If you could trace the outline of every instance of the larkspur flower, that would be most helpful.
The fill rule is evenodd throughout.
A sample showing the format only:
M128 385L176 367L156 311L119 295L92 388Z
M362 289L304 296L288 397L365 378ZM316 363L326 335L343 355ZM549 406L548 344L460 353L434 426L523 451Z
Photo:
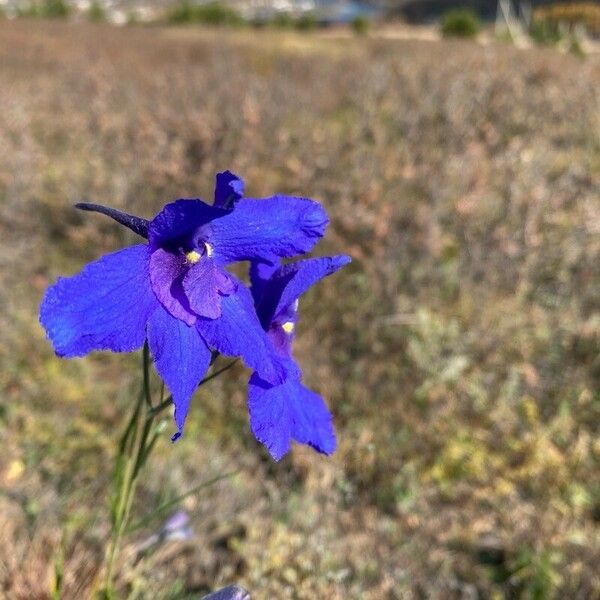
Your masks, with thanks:
M261 200L242 199L244 184L240 178L227 171L217 175L214 202L212 206L198 199L181 199L168 204L150 221L99 205L79 203L78 208L106 214L148 241L104 256L88 265L77 275L59 279L47 291L40 308L40 320L58 355L64 357L80 357L94 350L124 352L139 349L147 339L156 368L173 396L178 437L182 431L191 396L209 367L212 350L231 356L239 356L267 382L280 383L285 374L257 317L250 292L243 283L224 268L227 264L248 260L274 261L309 251L322 236L328 222L326 213L318 203L304 198L276 196Z
M152 534L138 544L136 549L139 556L160 544L171 541L180 541L189 540L194 537L194 532L190 525L190 520L188 514L182 510L178 510L170 516L163 524L159 531Z
M285 370L285 379L281 382L268 381L257 371L249 379L248 402L251 428L256 438L265 445L274 459L279 461L290 449L292 440L307 445L324 454L331 454L335 450L336 441L331 414L320 396L303 385L301 371L293 358L292 349L298 315L299 297L313 285L323 278L334 273L352 260L348 256L341 255L332 257L312 258L281 266L254 261L251 267L252 290L259 318Z

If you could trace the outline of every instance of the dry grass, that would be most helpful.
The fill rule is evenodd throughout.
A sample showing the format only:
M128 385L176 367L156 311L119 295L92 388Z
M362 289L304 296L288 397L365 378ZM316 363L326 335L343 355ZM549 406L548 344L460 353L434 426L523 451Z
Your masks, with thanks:
M171 544L134 569L135 535L119 573L123 594L132 589L136 598L181 598L233 580L248 586L258 598L591 598L600 596L599 360L600 312L600 67L596 59L582 61L547 50L522 52L508 46L373 40L333 40L291 34L131 28L36 22L0 22L0 302L0 439L3 449L0 459L0 594L11 599L50 598L56 564L64 563L63 598L86 598L93 584L106 535L105 494L114 444L136 382L137 357L98 355L70 363L54 358L37 323L36 307L48 282L133 239L103 218L75 213L70 204L85 197L150 217L165 201L182 196L210 196L214 172L227 167L243 175L253 196L277 191L308 194L323 200L333 220L321 253L350 251L354 264L310 293L304 302L297 352L310 383L327 397L336 415L340 445L331 461L300 448L280 464L273 464L253 440L246 422L242 369L196 398L185 439L173 447L165 439L150 467L136 513L141 514L217 472L236 466L241 473L186 504L199 537L193 543Z

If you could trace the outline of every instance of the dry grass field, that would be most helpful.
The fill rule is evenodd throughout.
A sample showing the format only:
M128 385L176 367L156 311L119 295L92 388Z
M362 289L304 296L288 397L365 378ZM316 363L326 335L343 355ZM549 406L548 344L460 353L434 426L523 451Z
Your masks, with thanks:
M150 217L169 199L211 195L214 172L228 168L244 176L253 197L282 191L321 199L331 215L330 230L318 253L349 252L354 264L310 292L304 301L296 351L310 385L324 393L335 415L340 447L330 460L301 447L277 465L254 440L247 424L243 367L212 383L196 396L183 440L172 446L167 429L145 475L135 513L140 519L155 506L222 472L238 472L184 502L197 536L191 541L167 543L146 560L136 561L137 545L161 524L156 522L130 535L118 572L120 598L187 599L234 581L246 586L256 599L349 599L600 598L600 59L560 55L552 50L519 50L504 44L325 38L313 34L130 27L0 20L0 571L0 597L15 600L90 598L108 533L107 491L115 445L139 382L139 355L98 355L66 362L55 358L36 319L43 289L59 275L76 272L88 261L134 240L131 235L101 216L78 213L71 204L84 198Z

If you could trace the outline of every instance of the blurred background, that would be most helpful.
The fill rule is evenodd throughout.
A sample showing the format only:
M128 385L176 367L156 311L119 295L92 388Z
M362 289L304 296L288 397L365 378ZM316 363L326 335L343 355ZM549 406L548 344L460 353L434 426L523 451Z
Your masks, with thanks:
M349 252L354 263L309 292L302 303L296 350L307 384L324 395L335 416L339 447L329 460L301 446L275 464L249 431L245 402L246 371L239 366L196 395L183 440L172 446L167 429L144 476L134 514L140 519L158 505L221 473L238 471L180 504L190 517L193 537L163 544L140 563L131 558L161 523L152 523L130 536L117 574L122 598L193 598L232 581L246 586L256 599L600 598L600 353L600 4L434 0L380 1L247 0L199 5L158 0L3 1L0 22L0 528L0 597L10 599L89 598L108 536L107 497L116 443L139 385L140 356L99 354L71 361L56 359L36 319L43 291L57 276L77 273L86 262L134 241L134 235L101 216L78 213L71 205L85 198L150 218L166 202L179 197L211 198L215 171L230 169L246 178L248 196L261 197L278 191L320 199L332 217L328 233L316 254Z

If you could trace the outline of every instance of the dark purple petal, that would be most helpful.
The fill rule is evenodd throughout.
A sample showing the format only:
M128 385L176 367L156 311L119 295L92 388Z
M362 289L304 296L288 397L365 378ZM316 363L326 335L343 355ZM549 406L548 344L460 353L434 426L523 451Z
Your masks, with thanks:
M241 281L234 280L237 286L235 293L221 298L221 316L217 319L208 319L199 317L196 323L196 327L208 345L223 354L230 356L241 356L247 366L259 372L265 380L275 383L282 381L284 376L283 366L276 356L272 345L261 325L255 312L251 294Z
M309 199L281 196L276 196L263 200L242 199L238 202L235 209L222 218L213 220L210 225L210 240L214 250L214 258L219 262L227 263L246 260L260 260L272 262L278 257L290 257L310 251L323 235L328 222L327 214L319 204Z
M292 359L292 346L295 338L296 316L282 323L272 323L267 332L267 334L272 343L277 355L283 358Z
M191 308L197 315L213 319L218 318L221 314L221 298L234 292L236 288L235 283L228 274L223 271L213 260L204 256L199 262L191 266L183 278L183 287Z
M262 270L255 270L253 285L262 290L257 305L257 312L264 327L268 327L275 321L281 324L286 320L295 322L295 303L310 287L325 277L331 275L351 261L350 257L345 255L337 255L339 256L311 258L284 265L272 273L268 267L262 267Z
M167 204L149 224L149 241L152 248L156 248L174 243L188 236L192 236L196 230L215 219L229 213L217 207L210 206L199 199L180 199L174 202Z
M237 289L237 285L236 281L228 272L221 268L217 269L217 283L220 294L227 296L233 294Z
M228 210L232 209L238 200L242 198L244 194L244 181L238 176L227 170L221 173L217 173L216 178L214 198L214 206Z
M40 321L59 356L68 357L82 356L93 350L111 350L116 352L133 351L144 345L146 321L159 304L151 289L148 277L148 245L133 246L105 256L89 264L77 275L67 278L59 278L56 283L48 288L40 308Z
M196 321L196 317L193 313L183 287L183 279L188 269L183 255L158 248L152 252L150 259L150 279L153 291L160 302L168 311L171 315L189 325L193 325Z
M100 213L108 216L131 230L142 237L147 239L148 237L149 220L143 218L131 215L116 209L97 204L83 202L75 204L75 207L81 210Z
M286 383L274 386L262 380L255 372L249 380L248 389L248 406L250 421L250 426L255 438L265 446L273 458L278 461L291 449L292 433L293 424L287 400L283 395L288 391L292 384Z
M251 261L249 273L251 286L250 290L257 306L263 294L263 290L268 283L270 279L280 266L280 260L278 259L273 262L268 263L256 261Z
M336 447L336 441L331 414L320 396L305 387L296 378L289 378L282 384L274 386L263 380L255 372L249 380L248 402L251 428L257 440L265 445L274 459L278 461L290 450L292 440L312 447L319 452L325 454L332 454Z
M293 417L293 437L296 442L308 445L320 453L330 455L335 451L337 444L332 416L323 399L316 393L296 381L291 383L293 387L289 401L292 406L291 410Z
M351 262L351 258L346 255L339 255L331 257L318 257L284 265L277 272L274 277L285 282L274 312L275 316L284 312L287 308L291 306L313 285L322 279L334 273L344 266Z
M148 321L148 341L151 353L157 370L172 394L175 407L175 420L178 430L175 438L181 434L188 411L191 397L210 365L211 353L195 328L187 325L183 322L175 318L160 305Z

